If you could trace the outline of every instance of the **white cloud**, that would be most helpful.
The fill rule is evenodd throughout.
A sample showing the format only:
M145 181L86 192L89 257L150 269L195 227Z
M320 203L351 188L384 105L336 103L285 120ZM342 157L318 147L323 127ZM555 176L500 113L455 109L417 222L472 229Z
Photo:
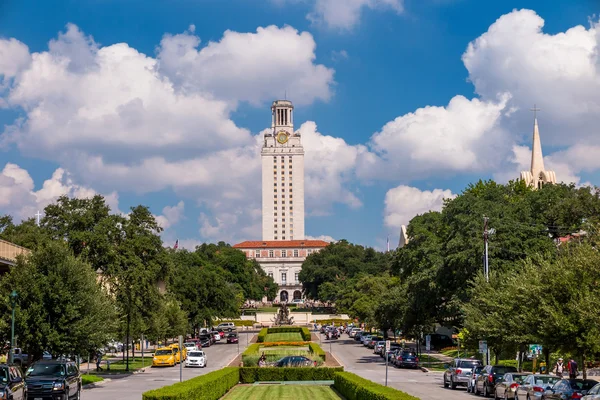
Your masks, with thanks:
M34 182L28 172L15 164L7 163L0 174L0 214L10 214L17 220L31 218L36 213L55 201L59 197L64 195L81 198L90 198L98 193L94 190L74 183L70 175L61 168L56 169L51 178L45 180L39 190L35 190ZM120 212L118 208L118 196L116 192L103 196L113 212Z
M337 51L332 51L331 57L334 62L345 60L349 58L347 51L342 49L343 50Z
M384 221L386 226L399 229L401 225L407 225L412 218L418 215L431 211L441 211L443 204L443 200L456 197L450 190L435 189L431 191L425 190L421 190L417 188L403 185L397 187L387 191L385 198Z
M311 236L307 235L305 237L306 240L320 240L332 243L333 242L337 242L337 240L332 237L328 235Z
M496 101L469 100L462 96L455 96L446 107L428 106L402 116L386 124L381 131L373 135L370 142L371 153L364 152L361 157L358 169L359 176L368 179L383 179L399 181L408 181L437 174L441 175L454 174L458 172L485 171L497 166L504 155L510 152L510 141L507 141L507 134L498 126L509 97L506 93Z
M525 136L528 141L532 116L527 110L535 104L542 109L540 116L543 143L561 146L570 145L582 138L600 145L600 137L597 133L597 116L600 112L600 81L599 54L600 34L596 23L587 29L581 25L553 35L543 32L544 20L533 11L524 9L514 11L500 17L486 32L469 44L463 56L463 60L476 91L485 100L495 98L499 92L508 92L512 94L511 106L520 110L510 125L516 136Z
M0 76L4 76L6 78L11 78L17 75L17 73L30 64L31 60L31 56L29 52L28 46L13 38L6 40L0 40Z
M324 25L330 29L346 31L352 29L359 23L361 15L365 8L381 10L390 10L399 14L404 11L403 0L315 0L312 12L307 15L307 18L315 24L320 25Z
M162 211L162 214L155 217L159 225L165 230L178 223L182 218L184 214L184 207L185 209L184 201L180 201L174 206L165 206Z
M241 33L227 30L219 42L210 42L199 50L200 38L189 31L179 35L167 35L162 39L158 54L159 69L179 87L196 92L207 92L212 94L215 98L230 102L246 101L256 105L281 97L286 91L297 105L309 104L317 100L327 101L331 97L334 71L320 64L314 64L316 44L312 35L307 32L300 33L295 29L288 26L281 28L272 25L264 28L259 27L255 33Z

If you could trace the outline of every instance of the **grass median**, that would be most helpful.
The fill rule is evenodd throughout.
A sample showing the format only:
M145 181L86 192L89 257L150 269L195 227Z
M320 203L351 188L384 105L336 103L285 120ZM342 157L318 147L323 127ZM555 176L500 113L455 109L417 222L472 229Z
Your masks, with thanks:
M288 332L284 333L270 333L265 336L264 342L302 342L303 338L301 334L296 332Z
M85 374L83 375L82 376L82 385L86 385L88 384L100 382L104 380L105 379L101 377L96 375L89 375Z
M337 400L342 399L328 386L321 386L299 385L295 386L289 385L267 386L253 386L238 386L232 389L224 398L226 400L260 400L264 399L297 400Z

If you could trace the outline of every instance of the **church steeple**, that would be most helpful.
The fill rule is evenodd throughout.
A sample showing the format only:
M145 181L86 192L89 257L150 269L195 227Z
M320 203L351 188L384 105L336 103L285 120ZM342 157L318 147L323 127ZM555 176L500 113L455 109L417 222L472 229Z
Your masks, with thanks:
M521 172L521 180L525 181L527 185L537 189L541 188L545 184L549 183L553 184L556 183L555 171L546 171L544 165L542 149L537 116L537 111L541 111L534 105L533 109L530 110L534 112L534 125L533 129L532 152L530 171L525 171Z

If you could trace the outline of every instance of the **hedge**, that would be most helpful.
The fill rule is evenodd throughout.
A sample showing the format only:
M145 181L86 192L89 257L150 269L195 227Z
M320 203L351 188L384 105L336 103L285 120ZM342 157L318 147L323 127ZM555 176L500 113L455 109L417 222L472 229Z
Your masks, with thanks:
M240 368L236 367L225 367L225 368L178 383L158 389L153 390L143 393L142 398L144 400L215 400L219 399L233 387L239 383L240 373Z
M324 319L322 320L317 320L317 323L323 325L330 325L334 322L336 326L339 326L345 324L349 324L353 322L353 320L349 319Z
M419 399L404 392L388 387L381 385L348 372L337 372L334 376L334 387L346 400L419 400Z
M310 345L309 346L310 350L313 354L318 356L324 361L326 361L326 355L325 351L317 344L312 342L308 344Z
M307 327L274 327L272 328L263 328L259 333L257 338L257 342L260 343L264 342L266 335L272 333L300 333L304 341L311 341L311 334Z
M335 373L343 372L343 367L308 367L304 368L298 367L281 368L273 367L240 367L239 379L241 383L253 383L259 381L311 381L334 380Z

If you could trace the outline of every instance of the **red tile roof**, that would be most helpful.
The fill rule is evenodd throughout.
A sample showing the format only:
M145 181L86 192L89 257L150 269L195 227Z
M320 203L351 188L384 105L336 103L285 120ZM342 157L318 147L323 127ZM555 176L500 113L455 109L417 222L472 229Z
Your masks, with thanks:
M245 241L234 245L233 247L242 249L249 248L253 249L260 248L322 248L327 246L331 243L321 240L280 240L276 241Z

